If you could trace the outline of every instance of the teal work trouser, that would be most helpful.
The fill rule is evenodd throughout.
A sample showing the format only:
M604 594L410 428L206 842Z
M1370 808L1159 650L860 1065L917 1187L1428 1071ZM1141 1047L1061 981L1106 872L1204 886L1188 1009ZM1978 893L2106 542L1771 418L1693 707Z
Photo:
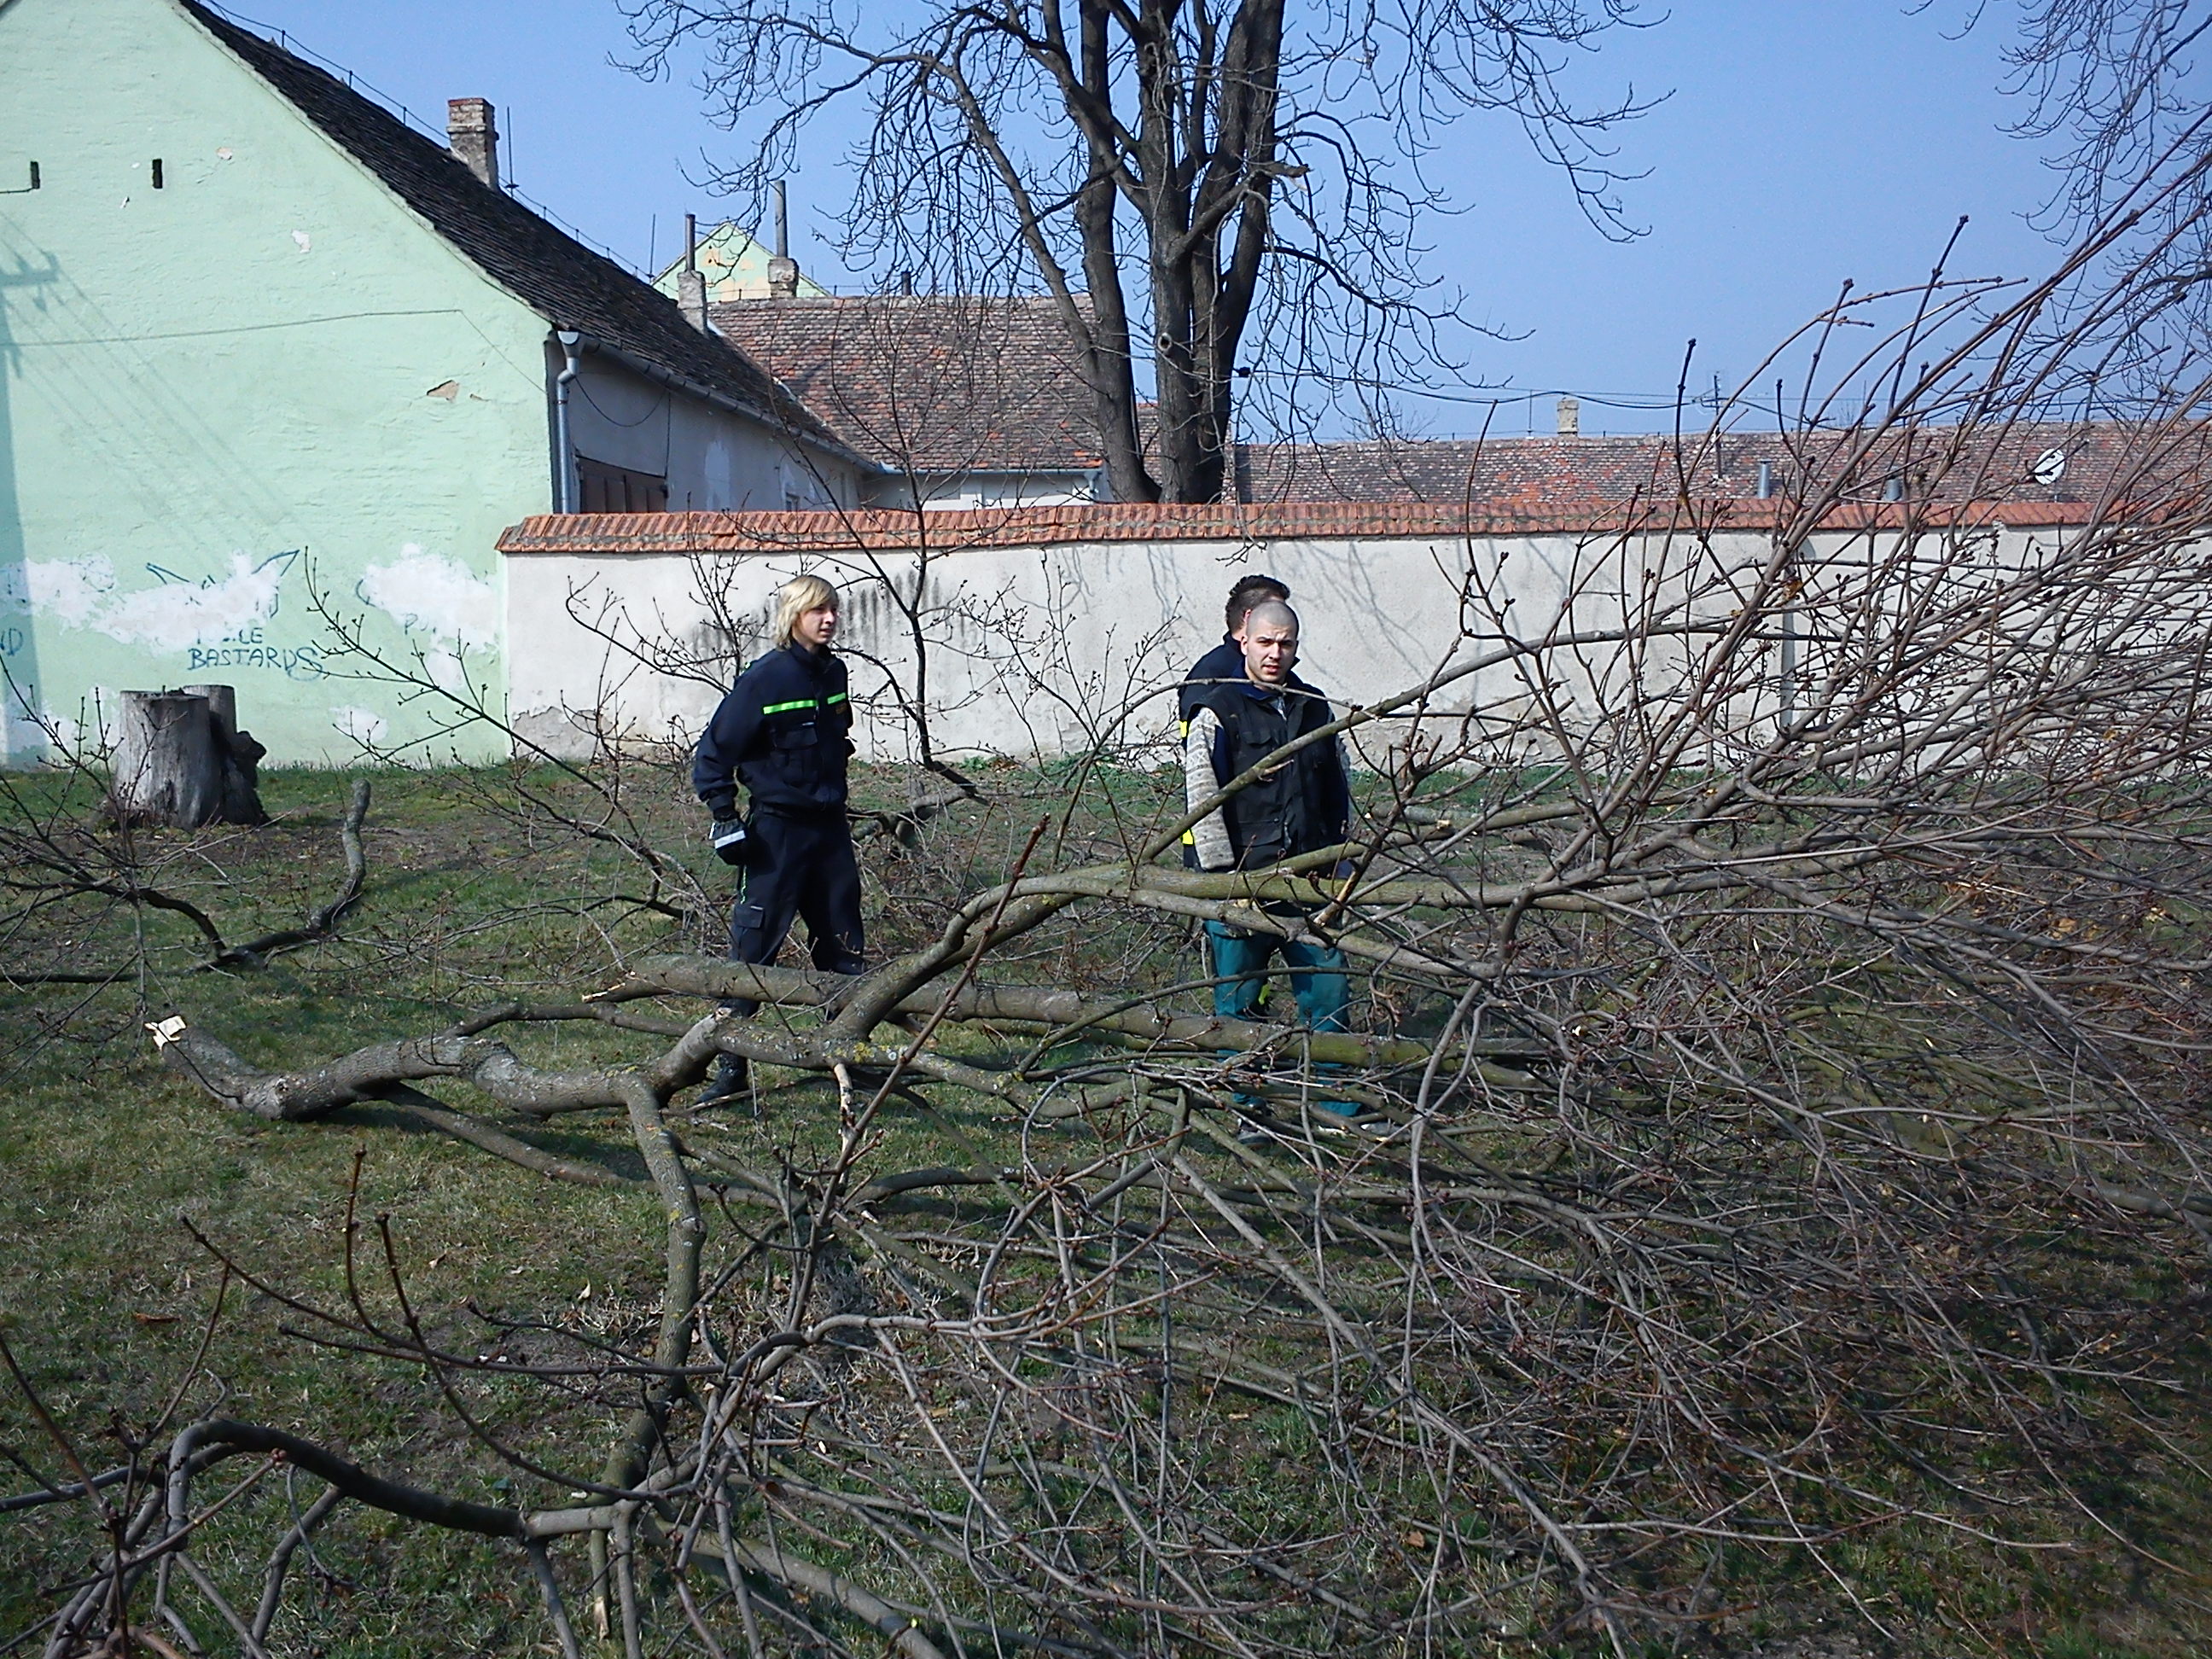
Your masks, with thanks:
M1264 983L1263 975L1272 957L1279 952L1287 969L1302 1025L1316 1031L1340 1031L1350 995L1344 954L1334 946L1320 946L1267 935L1243 933L1209 920L1203 926L1210 945L1213 975L1218 981L1213 988L1213 1010L1218 1017L1244 1020L1255 1018Z

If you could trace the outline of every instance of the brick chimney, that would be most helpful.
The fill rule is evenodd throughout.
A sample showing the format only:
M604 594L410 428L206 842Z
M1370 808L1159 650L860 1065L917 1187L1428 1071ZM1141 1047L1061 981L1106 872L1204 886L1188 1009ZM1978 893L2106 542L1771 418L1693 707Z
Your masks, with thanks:
M1560 437L1577 437L1579 433L1579 401L1574 396L1563 396L1557 402L1557 435Z
M458 98L448 100L448 134L450 152L482 180L495 188L500 187L496 131L493 106L489 100L479 98Z

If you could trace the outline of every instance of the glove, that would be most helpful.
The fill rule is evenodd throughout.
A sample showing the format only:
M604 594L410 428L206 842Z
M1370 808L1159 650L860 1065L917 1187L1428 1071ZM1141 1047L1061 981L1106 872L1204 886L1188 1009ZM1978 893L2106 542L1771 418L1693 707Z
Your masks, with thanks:
M710 832L710 839L717 857L726 864L734 866L742 866L749 861L752 843L744 820L734 817L718 817L714 820Z

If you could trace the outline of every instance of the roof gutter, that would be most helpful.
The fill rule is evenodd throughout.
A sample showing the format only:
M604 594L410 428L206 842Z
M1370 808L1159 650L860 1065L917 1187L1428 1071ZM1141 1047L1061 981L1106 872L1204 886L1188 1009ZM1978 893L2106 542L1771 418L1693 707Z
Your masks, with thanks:
M796 443L802 443L872 474L888 475L892 470L828 437L809 434L739 398L714 390L586 334L580 336L583 349L596 353L652 381L721 410L756 421Z

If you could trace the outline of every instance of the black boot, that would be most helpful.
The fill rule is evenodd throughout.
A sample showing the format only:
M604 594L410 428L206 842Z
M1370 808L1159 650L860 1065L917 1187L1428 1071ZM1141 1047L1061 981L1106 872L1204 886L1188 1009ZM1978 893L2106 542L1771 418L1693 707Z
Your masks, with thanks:
M744 1057L724 1054L718 1056L715 1069L706 1087L693 1103L694 1109L720 1103L747 1094L750 1091L749 1061Z

